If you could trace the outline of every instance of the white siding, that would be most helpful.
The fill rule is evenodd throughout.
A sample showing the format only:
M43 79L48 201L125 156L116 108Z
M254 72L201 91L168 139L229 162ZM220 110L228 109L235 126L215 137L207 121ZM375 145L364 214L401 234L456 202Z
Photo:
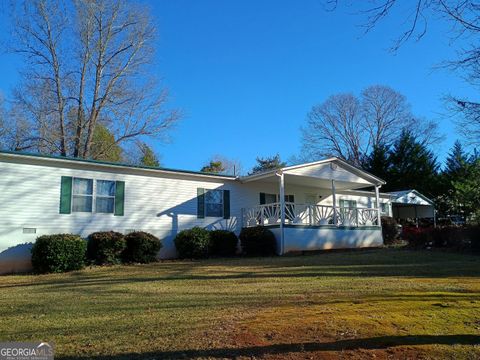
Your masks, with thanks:
M130 230L140 230L149 232L162 239L163 247L159 255L162 258L172 258L176 256L173 240L178 231L196 226L233 230L238 234L242 226L241 209L259 205L259 192L279 194L278 183L258 182L242 183L233 179L197 176L183 173L164 173L124 167L108 167L100 165L18 157L14 160L0 156L0 273L18 270L29 265L30 247L37 237L44 234L63 233L76 233L84 237L95 231L116 231L124 233ZM125 193L124 216L116 216L112 214L84 213L59 214L61 176L81 177L91 179L125 181ZM203 219L197 219L197 188L230 190L230 219L207 217ZM296 203L305 203L307 194L317 194L320 203L331 204L331 190L307 187L293 186L287 183L285 193L289 195L294 194ZM372 201L369 197L357 196L359 206L366 207ZM36 228L36 233L26 234L22 232L24 228Z

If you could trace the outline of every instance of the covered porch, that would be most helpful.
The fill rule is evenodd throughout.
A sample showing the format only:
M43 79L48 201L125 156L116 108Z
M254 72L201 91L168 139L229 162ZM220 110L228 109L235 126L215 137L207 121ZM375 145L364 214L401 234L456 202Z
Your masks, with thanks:
M379 190L384 181L337 158L333 158L317 162L288 167L273 171L248 176L241 179L245 183L267 184L278 189L277 195L269 194L260 194L259 203L242 209L242 227L264 226L269 227L276 235L280 254L290 251L315 250L337 248L346 248L370 246L379 246L383 243L381 231ZM354 189L374 188L374 199L362 195L350 196L345 195ZM299 196L302 191L312 195ZM294 196L292 189L296 190Z

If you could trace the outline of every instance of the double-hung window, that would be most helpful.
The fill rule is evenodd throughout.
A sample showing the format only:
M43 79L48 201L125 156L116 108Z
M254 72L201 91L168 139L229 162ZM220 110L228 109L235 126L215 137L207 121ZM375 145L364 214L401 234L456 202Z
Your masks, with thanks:
M205 215L208 217L223 217L223 190L206 190L205 195Z
M72 199L72 212L92 212L93 200L93 179L77 178L73 178Z
M96 180L96 189L95 208L97 213L114 213L115 193L115 182L106 180Z
M115 205L115 181L103 180L97 180L81 178L73 178L72 197L72 212L91 212L95 211L97 213L114 213Z

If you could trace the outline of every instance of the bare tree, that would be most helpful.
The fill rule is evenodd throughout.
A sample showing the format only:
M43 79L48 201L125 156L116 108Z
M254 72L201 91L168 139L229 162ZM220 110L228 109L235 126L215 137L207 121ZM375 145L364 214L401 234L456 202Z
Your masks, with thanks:
M351 94L340 94L329 97L324 103L314 106L308 115L306 125L302 130L302 151L304 160L314 160L326 156L338 156L359 166L364 158L372 149L380 145L390 144L396 139L403 129L415 129L415 133L419 140L428 145L441 140L435 123L416 118L412 113L405 97L388 86L374 85L363 90L359 99Z
M324 103L314 106L307 117L307 126L302 130L303 136L303 144L304 151L308 152L314 158L319 158L326 155L334 154L355 164L360 164L361 155L364 150L365 143L364 143L360 112L361 108L359 101L353 94L340 94L329 97Z
M362 2L357 13L365 19L363 25L365 32L369 32L381 23L387 17L398 19L401 25L399 33L395 38L391 50L396 51L405 43L412 39L419 41L424 37L428 30L429 21L441 19L447 22L450 26L448 34L453 45L458 39L463 41L458 48L458 59L444 59L442 66L451 70L456 71L476 88L479 84L480 76L480 47L479 43L480 31L480 5L477 1L469 0L417 0L410 2L405 2L397 0L373 0L368 2ZM455 96L447 96L449 108L454 110L460 117L457 121L459 130L470 144L476 146L480 145L480 103L471 99L459 98ZM339 0L326 0L330 10L336 9L342 3L352 4Z
M212 157L203 168L207 168L211 167L215 168L215 172L225 175L233 175L237 176L243 174L243 167L241 163L238 159L229 158L225 156L217 154Z
M26 64L23 82L16 93L17 103L23 107L35 131L31 136L36 148L42 146L47 148L48 152L87 158L92 156L91 150L96 126L101 122L113 134L115 145L133 143L137 138L149 137L162 139L180 117L179 111L166 109L168 95L165 89L161 89L151 72L154 52L155 28L146 8L124 0L31 0L13 8L13 21L14 40L12 49L25 56Z

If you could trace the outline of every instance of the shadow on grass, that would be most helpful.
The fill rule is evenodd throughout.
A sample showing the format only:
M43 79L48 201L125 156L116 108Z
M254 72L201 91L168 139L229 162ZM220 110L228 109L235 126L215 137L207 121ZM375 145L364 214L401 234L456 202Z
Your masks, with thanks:
M360 339L350 339L324 343L314 342L287 344L276 344L260 346L254 346L239 348L223 348L200 350L186 350L157 352L131 353L104 356L100 355L94 356L88 356L89 359L103 360L137 359L180 359L203 358L231 358L243 356L248 357L258 357L270 355L279 355L291 353L357 350L361 349L372 350L379 350L397 346L432 345L476 345L480 344L480 336L467 334L462 335L429 335L407 336L388 336ZM88 357L59 356L58 359L70 360L77 359L83 359Z

